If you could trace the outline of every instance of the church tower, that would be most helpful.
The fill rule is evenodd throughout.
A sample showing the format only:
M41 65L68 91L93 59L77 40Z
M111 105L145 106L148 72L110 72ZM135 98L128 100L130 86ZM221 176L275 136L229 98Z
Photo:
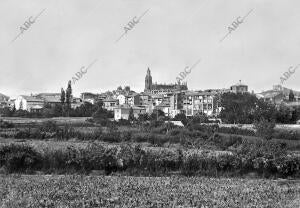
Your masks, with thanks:
M145 78L145 90L143 91L147 92L145 91L150 91L152 88L152 78L150 69L148 67L147 72L147 74Z

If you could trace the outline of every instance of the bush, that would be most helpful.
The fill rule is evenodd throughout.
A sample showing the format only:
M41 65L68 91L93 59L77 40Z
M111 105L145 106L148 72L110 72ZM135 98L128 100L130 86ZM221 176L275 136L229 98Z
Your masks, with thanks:
M59 129L58 124L57 126L56 122L52 121L45 121L47 122L43 122L39 128L40 131L47 132L51 132L49 133L55 132Z
M289 130L291 131L285 130L278 130L276 129L273 134L273 137L278 139L291 140L300 140L300 133L299 133L296 131Z
M39 168L41 164L41 160L42 156L36 151L31 147L27 145L21 145L12 144L8 145L2 146L0 148L0 167L4 166L10 173L15 172L30 172Z
M14 124L12 122L4 121L1 119L0 122L0 128L14 128Z
M227 150L228 148L233 146L234 147L236 148L237 147L241 144L243 140L242 137L238 136L231 135L229 136L222 136L218 134L215 134L211 139L212 142L223 150Z
M233 134L241 135L250 136L256 136L255 131L247 129L243 129L236 127L219 127L218 132L222 133Z
M276 158L274 161L274 167L275 165L279 173L286 177L287 176L300 175L300 158L293 155L286 155L288 156Z
M265 119L261 119L260 121L256 121L254 124L254 129L255 127L257 136L261 137L268 140L272 138L274 131L275 126L275 122L273 121L269 121Z

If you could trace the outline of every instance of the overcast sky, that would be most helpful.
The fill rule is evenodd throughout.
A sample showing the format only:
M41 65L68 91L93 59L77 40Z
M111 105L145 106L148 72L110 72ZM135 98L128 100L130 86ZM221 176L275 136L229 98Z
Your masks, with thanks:
M22 94L45 92L60 92L61 87L66 88L67 83L82 67L86 67L97 60L80 79L73 86L74 95L78 95L82 92L102 92L115 89L119 86L130 85L132 89L138 92L144 90L144 80L148 66L152 74L153 82L164 83L174 83L178 74L188 66L192 66L197 60L202 59L186 77L189 89L227 88L240 80L256 92L271 89L273 85L278 84L283 73L287 71L289 67L300 64L300 11L300 0L239 0L191 0L187 1L177 0L70 0L0 0L1 27L0 44L0 92L12 97ZM300 68L283 85L299 91ZM242 17L252 11L237 28L233 31L221 42L220 41L228 32L228 28L238 17ZM145 12L147 13L117 43L116 41L125 31L124 27L135 17L139 17ZM42 14L15 41L11 42L21 31L20 27L32 16L31 21L41 12Z

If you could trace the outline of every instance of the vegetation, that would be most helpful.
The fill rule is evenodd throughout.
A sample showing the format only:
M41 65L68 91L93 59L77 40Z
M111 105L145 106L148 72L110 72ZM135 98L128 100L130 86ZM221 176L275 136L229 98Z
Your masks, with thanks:
M259 99L254 95L247 93L242 94L228 93L224 93L221 98L221 105L223 108L220 115L221 119L226 123L233 123L248 124L256 122L254 121L259 121L263 119L269 121L273 120L278 123L294 123L300 119L300 112L299 108L291 108L284 105L281 105L279 109L275 108L275 105L265 102ZM291 100L293 96L290 93Z
M143 207L147 208L154 207L228 207L232 208L245 207L298 207L300 190L299 187L299 182L291 181L281 181L245 179L225 179L190 177L158 177L160 178L114 176L115 177L91 176L12 176L0 176L0 207L7 207L79 207Z
M28 172L38 170L48 173L70 173L75 172L88 173L93 170L103 170L108 174L118 171L125 172L131 175L149 175L154 176L167 174L173 171L179 171L182 175L228 176L238 176L253 172L264 177L299 177L300 169L300 158L295 154L287 152L287 144L283 142L259 140L257 141L250 141L237 136L226 137L222 137L218 134L208 139L206 144L214 144L219 150L202 150L194 147L198 145L184 136L186 134L180 134L177 138L170 135L178 134L174 130L170 131L169 137L163 137L159 135L149 134L119 134L116 132L110 132L106 134L99 132L94 134L95 139L101 138L101 141L107 142L115 144L120 143L119 145L108 146L95 141L84 147L69 146L65 149L59 148L47 150L38 150L30 146L22 144L9 144L0 146L0 166L10 172ZM174 148L163 147L163 143L170 142L176 138L182 147ZM147 142L153 145L157 144L162 147L143 147L131 142L133 140L140 142ZM198 140L199 144L206 140ZM14 167L22 167L19 169L14 169Z

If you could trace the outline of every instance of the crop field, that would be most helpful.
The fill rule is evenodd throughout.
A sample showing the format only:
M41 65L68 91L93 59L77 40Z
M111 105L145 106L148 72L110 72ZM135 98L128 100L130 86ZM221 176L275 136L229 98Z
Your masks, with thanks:
M2 175L0 178L0 207L6 208L25 207L273 207L284 208L282 207L297 208L300 206L300 181L252 179L233 179L223 178L223 179L199 177L149 177L91 176L65 176L59 175L55 176L47 175L42 176L38 175L34 176L26 175L12 175L6 176Z
M34 119L13 118L4 120L9 121L0 130L0 207L6 208L25 207L201 207L277 207L300 208L300 176L299 172L300 164L300 140L288 132L277 134L281 137L266 141L249 131L239 128L223 128L218 132L214 132L214 127L197 125L187 128L173 127L169 129L168 125L154 126L110 126L102 127L89 122L84 118L72 118ZM290 136L287 140L284 135Z
M31 118L13 117L3 117L1 118L4 122L5 121L11 122L15 124L20 124L37 123L41 123L47 121L59 122L57 123L59 124L66 123L68 122L73 124L76 123L84 123L88 117L63 117L45 118Z

